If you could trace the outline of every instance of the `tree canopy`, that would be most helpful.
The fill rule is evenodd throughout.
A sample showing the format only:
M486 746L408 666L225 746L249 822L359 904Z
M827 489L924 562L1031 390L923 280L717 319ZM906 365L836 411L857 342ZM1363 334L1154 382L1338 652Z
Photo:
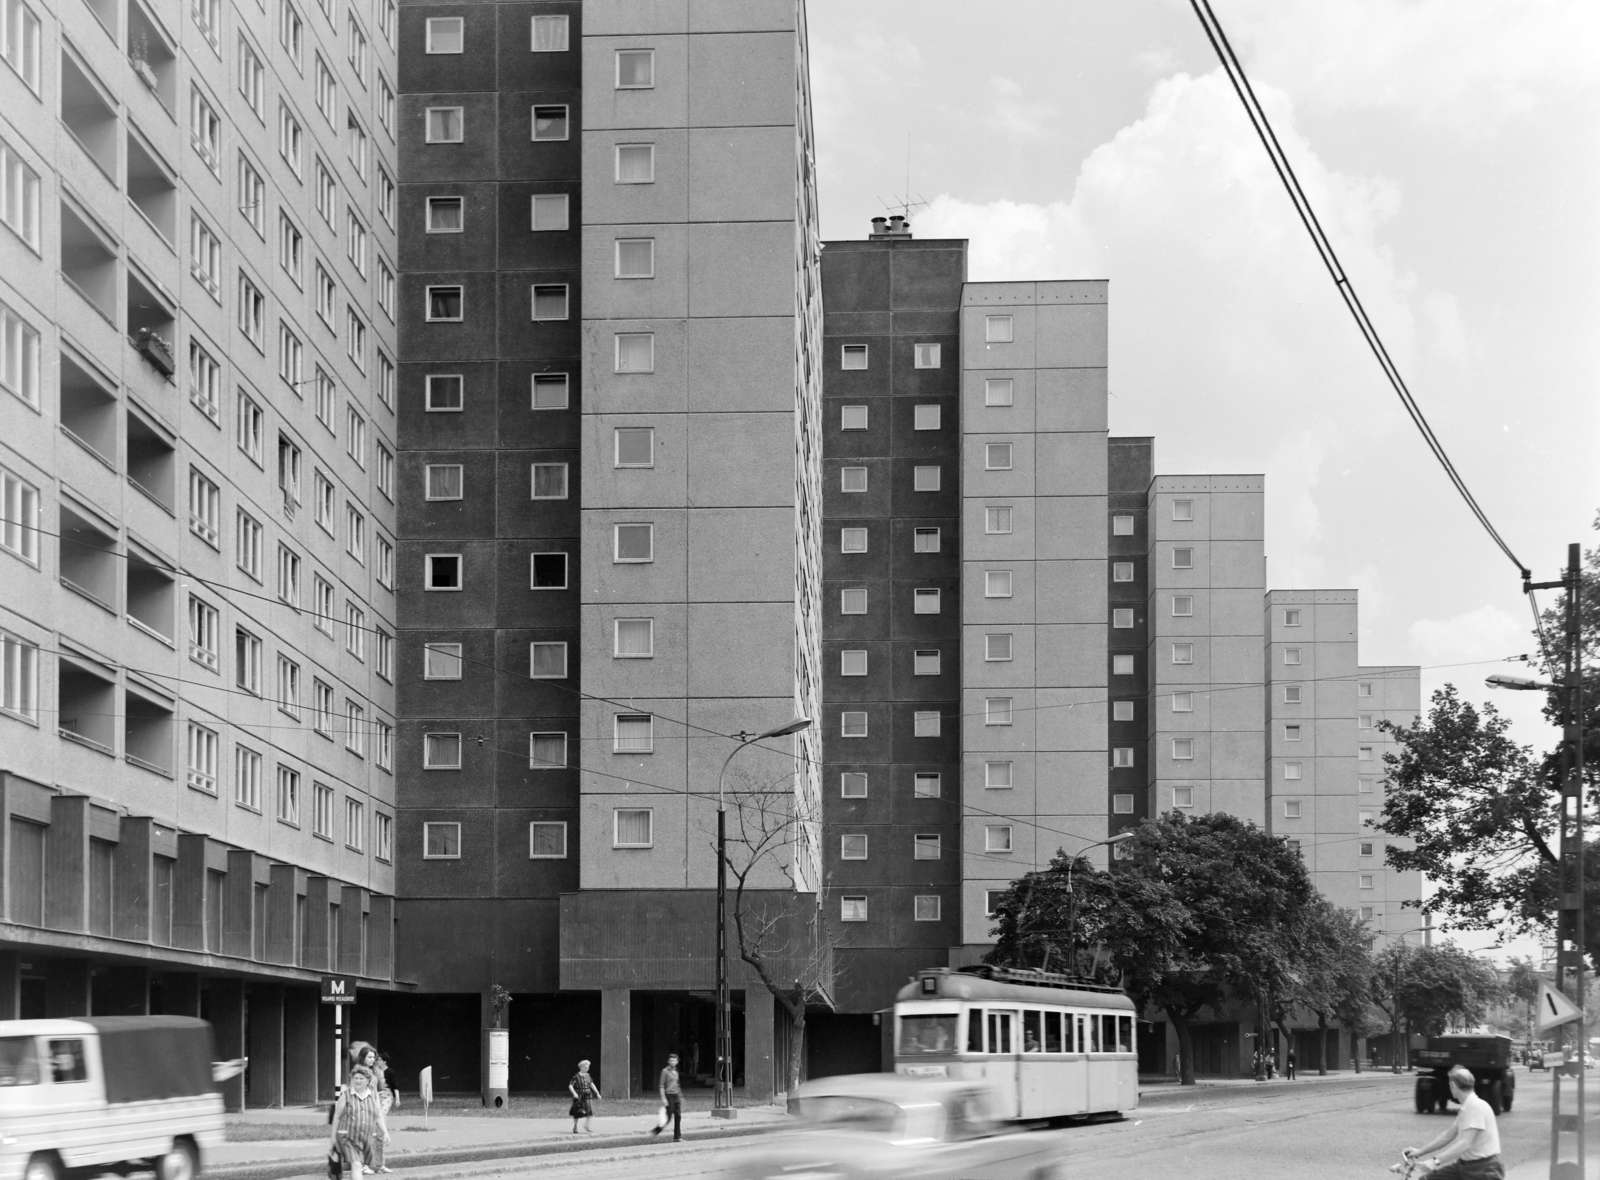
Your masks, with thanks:
M1442 1035L1451 1027L1470 1027L1481 1024L1491 1005L1500 1001L1505 993L1496 972L1488 964L1450 943L1416 948L1399 939L1372 956L1370 991L1373 1002L1391 1019L1397 1014L1410 1031L1430 1036Z

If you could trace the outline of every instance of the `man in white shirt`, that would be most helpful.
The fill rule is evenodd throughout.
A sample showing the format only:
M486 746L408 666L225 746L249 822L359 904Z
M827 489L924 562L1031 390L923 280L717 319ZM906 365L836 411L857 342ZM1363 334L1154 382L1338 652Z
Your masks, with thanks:
M1505 1173L1499 1157L1500 1143L1495 1116L1489 1104L1475 1093L1473 1075L1466 1067L1457 1065L1449 1071L1450 1090L1461 1107L1450 1129L1423 1147L1405 1149L1406 1160L1438 1153L1426 1166L1433 1180L1504 1180Z

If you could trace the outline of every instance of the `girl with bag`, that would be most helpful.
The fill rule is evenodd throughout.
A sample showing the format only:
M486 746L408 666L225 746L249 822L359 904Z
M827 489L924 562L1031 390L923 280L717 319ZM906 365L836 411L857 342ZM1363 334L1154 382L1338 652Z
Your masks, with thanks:
M592 1133L591 1119L593 1114L592 1105L594 1099L599 1098L600 1094L588 1071L591 1063L587 1060L583 1060L578 1063L578 1071L569 1082L569 1091L573 1100L568 1111L574 1122L572 1133L579 1133L578 1121L583 1120L585 1133Z

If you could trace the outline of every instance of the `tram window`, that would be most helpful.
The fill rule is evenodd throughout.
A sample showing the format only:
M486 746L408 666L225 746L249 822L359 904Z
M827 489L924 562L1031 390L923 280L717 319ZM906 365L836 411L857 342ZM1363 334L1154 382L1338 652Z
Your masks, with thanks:
M1109 1053L1117 1051L1117 1043L1116 1036L1118 1019L1115 1015L1105 1014L1100 1017L1103 1023L1102 1040L1102 1051Z
M1013 1043L1013 1013L1008 1011L988 1011L986 1014L988 1026L988 1052L992 1054L1010 1054L1014 1052Z
M1085 1017L1081 1015L1069 1016L1069 1040L1071 1036L1071 1027L1076 1026L1076 1035L1074 1047L1070 1051L1081 1054L1087 1052L1085 1028Z
M1062 1013L1056 1012L1046 1012L1044 1016L1044 1051L1048 1053L1063 1053L1062 1038Z
M947 1054L953 1051L956 1041L956 1014L941 1015L909 1015L900 1017L900 1054L907 1056L916 1055Z
M1098 1015L1090 1015L1087 1019L1090 1041L1087 1052L1096 1053L1101 1052L1101 1036L1100 1019Z
M1133 1021L1131 1016L1118 1016L1118 1043L1120 1052L1129 1053L1134 1051L1133 1038Z
M1037 1053L1042 1051L1043 1041L1041 1024L1043 1013L1038 1010L1025 1010L1023 1014L1023 1052Z
M981 1009L974 1008L969 1011L968 1026L967 1053L980 1053L984 1052L983 1043L983 1014Z

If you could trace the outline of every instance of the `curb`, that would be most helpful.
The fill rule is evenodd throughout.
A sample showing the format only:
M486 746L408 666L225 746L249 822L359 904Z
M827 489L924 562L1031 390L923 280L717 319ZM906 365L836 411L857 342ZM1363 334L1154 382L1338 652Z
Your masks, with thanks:
M1141 1090L1139 1094L1140 1105L1178 1100L1201 1093L1212 1094L1231 1091L1255 1094L1287 1092L1291 1087L1353 1084L1389 1080L1393 1076L1366 1071L1358 1075L1353 1073L1340 1077L1311 1077L1290 1082L1282 1078L1259 1083L1248 1080L1220 1082L1201 1081L1191 1086L1166 1086L1152 1090Z
M412 1152L392 1157L389 1162L397 1174L421 1167L554 1155L578 1154L591 1151L644 1145L660 1141L646 1133L566 1140L497 1144L480 1147L444 1148ZM292 1177L326 1180L326 1172L320 1157L310 1160L304 1159L254 1162L204 1168L204 1175L211 1180L287 1180ZM718 1128L685 1133L684 1142L693 1143L754 1136L782 1129L786 1124L774 1123L751 1126Z

